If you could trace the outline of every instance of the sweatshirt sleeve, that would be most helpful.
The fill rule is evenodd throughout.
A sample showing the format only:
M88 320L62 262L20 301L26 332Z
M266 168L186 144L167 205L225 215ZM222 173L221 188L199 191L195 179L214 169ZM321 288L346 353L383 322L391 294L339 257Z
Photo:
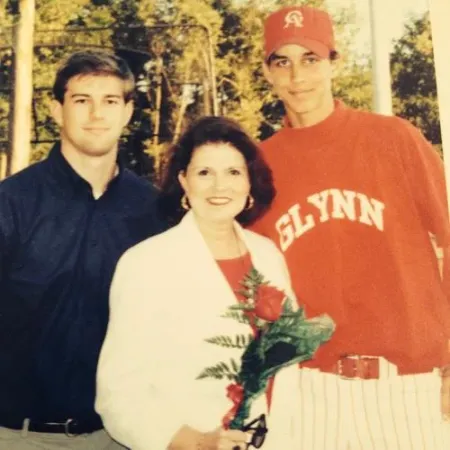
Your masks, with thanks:
M179 401L170 391L170 380L166 380L166 384L161 385L161 369L170 368L170 361L174 356L170 349L171 335L175 326L166 325L162 314L157 322L153 319L159 314L158 305L164 303L164 296L153 285L150 293L144 277L151 273L151 269L142 259L132 248L120 260L113 278L110 294L110 319L106 336L100 357L97 374L97 386L96 409L101 416L105 427L114 439L133 450L164 450L185 421ZM150 322L149 317L154 317Z
M408 139L406 143L408 154L408 158L405 169L410 173L409 180L410 184L422 222L428 231L437 237L438 245L443 247L450 244L450 230L447 207L447 202L445 176L443 163L438 153L426 139L418 129L408 122L402 120L405 129L408 135Z
M419 130L408 122L402 120L405 129L408 134L408 139L406 143L408 151L408 159L405 166L405 170L410 173L409 182L414 195L417 208L422 221L428 232L435 236L437 245L443 249L443 284L450 300L450 224L448 214L445 173L442 160L438 153L426 139Z

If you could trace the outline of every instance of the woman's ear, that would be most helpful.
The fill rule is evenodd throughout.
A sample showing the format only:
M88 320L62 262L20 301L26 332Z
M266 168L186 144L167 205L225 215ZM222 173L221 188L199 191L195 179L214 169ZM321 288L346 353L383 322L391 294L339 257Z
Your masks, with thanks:
M180 171L178 174L178 180L181 186L186 193L187 187L187 185L185 171Z

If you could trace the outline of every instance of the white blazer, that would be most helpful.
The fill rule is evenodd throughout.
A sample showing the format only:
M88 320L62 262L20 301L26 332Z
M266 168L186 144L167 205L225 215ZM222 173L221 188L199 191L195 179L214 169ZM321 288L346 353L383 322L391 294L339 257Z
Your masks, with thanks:
M189 211L178 225L162 234L150 238L128 250L119 261L112 283L110 295L110 319L98 366L96 408L113 439L134 450L165 450L180 427L185 424L201 431L212 431L221 425L221 420L233 405L226 395L228 380L196 379L203 369L234 357L238 362L243 350L225 348L205 342L206 338L221 335L249 334L249 327L232 319L221 317L230 305L236 304L236 297L209 250L199 231L193 214ZM281 371L276 378L269 421L269 433L263 449L294 449L292 432L295 426L298 380L298 368L293 366ZM253 232L242 229L236 222L235 227L238 234L245 241L255 267L275 286L280 288L293 298L288 272L283 256L270 240ZM262 396L252 411L264 409L266 396Z

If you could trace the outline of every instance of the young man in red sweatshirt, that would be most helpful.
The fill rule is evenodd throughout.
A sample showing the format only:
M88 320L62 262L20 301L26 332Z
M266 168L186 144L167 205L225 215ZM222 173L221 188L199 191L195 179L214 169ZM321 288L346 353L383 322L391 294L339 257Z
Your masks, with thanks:
M332 82L337 56L331 19L326 12L306 6L284 8L270 15L265 22L265 77L285 107L284 127L261 145L273 172L277 196L270 211L254 226L255 230L271 237L284 253L299 302L310 317L326 312L336 321L336 333L298 373L302 391L297 429L300 448L311 450L357 449L442 450L450 448L450 424L445 420L450 411L450 356L449 352L450 322L449 279L445 266L442 279L429 234L445 249L450 243L450 228L447 214L443 165L437 153L416 128L404 120L351 109L332 97Z

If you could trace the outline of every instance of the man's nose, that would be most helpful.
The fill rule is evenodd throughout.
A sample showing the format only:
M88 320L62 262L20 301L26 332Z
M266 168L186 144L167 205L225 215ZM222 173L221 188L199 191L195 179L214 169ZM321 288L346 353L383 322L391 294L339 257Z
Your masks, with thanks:
M104 118L103 117L104 113L104 109L102 104L100 103L92 102L90 112L91 118L96 119Z
M296 63L292 65L291 70L291 78L293 82L295 82L299 83L303 81L304 81L304 71L302 65L298 63Z

